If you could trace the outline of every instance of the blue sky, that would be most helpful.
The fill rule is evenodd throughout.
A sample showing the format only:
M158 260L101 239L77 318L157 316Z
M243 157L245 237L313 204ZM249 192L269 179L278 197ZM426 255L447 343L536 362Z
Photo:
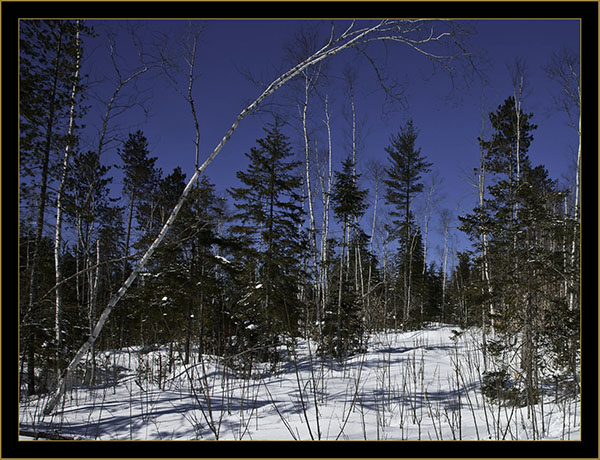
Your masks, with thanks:
M486 115L497 108L513 91L508 68L517 57L525 61L528 80L524 111L534 113L534 122L538 125L529 154L533 164L545 164L552 178L559 179L567 173L577 147L577 133L567 125L567 116L553 107L551 93L557 90L543 71L552 54L565 47L579 53L580 24L578 20L481 20L466 22L476 30L470 40L471 50L485 53L487 65L483 68L489 80L485 87L476 79L467 90L461 87L451 94L450 80L442 73L431 75L429 64L424 57L400 45L390 46L384 69L390 77L397 77L405 83L405 105L392 112L382 114L383 95L368 64L364 60L359 68L355 103L359 125L359 172L363 172L363 186L372 190L374 185L368 179L367 165L372 159L387 166L386 148L391 137L409 117L420 132L417 144L442 179L439 207L449 209L456 215L472 210L475 189L468 184L473 168L477 166L479 152L476 138L480 135L482 106ZM285 68L285 48L302 22L291 20L206 20L198 53L197 65L201 74L196 82L194 96L201 130L200 153L201 162L213 150L244 106L263 91L248 79L246 72L267 84ZM151 152L166 175L179 165L189 177L194 167L193 124L187 103L155 75L139 84L145 92L147 115L135 107L115 120L119 135L141 128L149 139ZM228 144L205 172L221 193L236 182L235 173L246 166L245 154L264 133L261 128L273 120L271 116L263 114L245 118ZM334 58L327 70L331 80L319 90L329 96L334 144L334 170L349 151L348 95L340 75L345 65L359 62L355 54L347 53ZM87 62L99 73L111 71L106 62L106 43L98 38ZM311 102L311 123L316 129L314 137L324 147L322 104L315 95ZM287 130L300 160L303 154L296 108L288 105L288 113L292 113ZM173 38L185 22L157 20L150 23L150 29L160 30ZM438 217L434 214L431 225L430 260L440 260L435 246L440 244ZM118 162L115 143L105 153L104 161L109 164ZM463 235L455 229L457 249L462 250L468 245ZM124 34L118 42L125 56L132 57ZM97 126L99 113L91 111L88 120L89 126ZM280 104L287 103L285 87L274 100ZM370 229L371 209L362 220L366 229ZM380 59L386 58L379 50L374 54ZM91 21L100 31L103 25ZM324 34L329 24L322 23Z

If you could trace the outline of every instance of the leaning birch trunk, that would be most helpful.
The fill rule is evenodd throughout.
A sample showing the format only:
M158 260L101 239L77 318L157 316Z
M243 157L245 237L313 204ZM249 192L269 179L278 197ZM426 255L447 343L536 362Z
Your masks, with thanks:
M73 371L86 353L95 342L114 307L127 291L149 260L172 226L182 206L197 180L206 168L215 158L234 133L242 119L259 106L264 99L273 93L288 81L310 66L338 53L359 43L371 33L386 25L388 21L384 20L371 27L366 28L356 31L352 30L354 22L336 39L334 39L333 32L328 43L308 58L286 72L273 81L258 98L244 109L240 113L223 138L206 160L195 172L188 182L171 214L156 238L142 257L138 264L114 296L112 296L104 310L100 316L94 329L86 341L79 349L59 380L56 388L44 409L44 414L48 415L53 412L65 390L67 381Z
M61 331L62 327L62 269L60 263L60 245L62 237L62 201L71 149L71 140L73 135L75 114L76 95L80 72L80 61L81 57L80 46L80 21L77 19L76 46L77 51L76 58L76 69L71 92L69 121L67 139L63 160L63 166L60 183L57 191L56 206L55 242L54 247L55 277L56 286L55 297L55 329L56 351L56 369L58 374L60 367L60 355L62 335Z

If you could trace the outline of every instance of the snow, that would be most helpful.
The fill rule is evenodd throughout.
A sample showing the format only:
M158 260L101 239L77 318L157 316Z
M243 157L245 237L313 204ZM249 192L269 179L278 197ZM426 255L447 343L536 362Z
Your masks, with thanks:
M482 360L478 330L468 330L461 334L455 334L456 327L437 325L421 331L376 333L370 336L366 352L341 361L316 358L314 342L299 339L293 349L281 351L287 356L275 371L247 379L241 378L218 357L205 355L200 362L196 351L186 366L173 347L157 347L152 352L135 347L111 353L104 352L98 356L113 367L96 372L101 382L93 388L75 385L67 392L64 404L56 414L44 417L41 409L46 401L45 397L34 397L22 402L20 409L20 425L30 430L53 431L79 439L124 440L185 440L189 439L260 440L336 440L412 440L561 439L578 440L580 436L580 401L548 394L535 407L535 418L528 416L527 407L499 405L484 398L480 390Z
M224 257L219 255L215 255L214 257L222 263L227 264L231 264L231 261L230 261Z

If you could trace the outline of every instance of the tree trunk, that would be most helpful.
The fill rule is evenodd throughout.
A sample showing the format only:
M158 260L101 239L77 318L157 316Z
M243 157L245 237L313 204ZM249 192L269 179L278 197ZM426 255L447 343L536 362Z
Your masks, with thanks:
M579 223L579 199L580 177L581 151L581 116L580 114L578 125L578 139L579 137L575 182L574 218L575 223L574 227L572 243L571 242L570 261L572 270L576 269L575 265L575 261L578 221ZM571 290L568 299L569 311L572 311L574 307L574 298L573 285L575 284L572 275L571 277Z
M76 46L77 50L74 80L71 92L70 105L69 124L66 144L63 161L63 168L60 182L57 193L56 210L55 240L54 245L55 281L56 285L55 296L55 330L56 352L56 369L58 377L60 371L62 331L62 269L60 261L60 249L62 237L62 200L65 184L67 172L74 127L77 86L79 80L81 52L80 49L80 21L77 19Z
M126 232L125 246L124 251L125 251L125 255L123 263L123 271L122 278L124 281L127 275L127 270L129 254L131 233L131 229L132 225L133 215L135 200L135 190L131 190L131 194L128 215L128 220Z
M309 233L313 268L313 279L315 286L318 286L318 257L315 219L313 205L312 188L310 170L309 141L307 130L307 113L309 97L309 86L310 82L308 75L304 74L304 101L301 114L303 133L305 156L305 171L307 198L309 210ZM315 301L318 319L319 315L319 306L317 305L319 301L319 293L315 293Z
M378 201L379 189L379 181L377 176L375 179L375 191L373 209L373 216L371 229L371 233L369 241L369 253L373 255L373 245L376 223ZM372 264L370 261L368 270L367 281L367 290L366 307L369 314L371 313L371 290L372 268Z
M341 331L342 321L342 303L343 285L344 279L343 275L344 257L346 250L346 242L347 219L345 219L344 224L342 240L342 252L340 258L339 282L338 293L337 323L337 348L336 352L337 356L341 359L342 335Z
M46 204L48 199L48 189L50 153L52 148L52 138L54 133L54 129L56 106L56 97L58 81L59 67L59 57L62 52L62 30L59 26L59 34L56 53L56 63L53 72L51 91L50 97L48 101L48 117L46 122L45 135L45 141L42 153L42 166L40 192L39 203L37 211L36 229L31 270L29 300L29 309L32 313L37 310L38 284L39 269L40 247L42 239L46 208ZM35 331L31 330L29 333L28 344L28 388L29 394L35 394L36 390L35 383Z
M317 304L317 317L319 336L322 337L321 310L326 305L329 291L328 281L328 270L327 266L328 260L328 250L327 243L329 231L329 216L330 200L332 181L332 144L329 113L328 108L328 99L326 96L325 101L325 114L326 118L325 122L328 135L328 147L327 180L326 188L323 179L321 185L322 190L323 212L321 243L321 294L322 298L321 303L321 308Z

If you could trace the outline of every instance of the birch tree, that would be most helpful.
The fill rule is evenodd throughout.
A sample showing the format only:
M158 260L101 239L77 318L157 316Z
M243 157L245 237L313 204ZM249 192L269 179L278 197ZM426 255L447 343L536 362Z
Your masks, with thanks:
M61 350L62 334L62 279L63 281L61 258L62 231L63 213L63 198L71 154L71 151L74 144L75 126L76 118L78 114L78 102L77 97L80 90L81 46L81 35L82 21L76 20L75 45L75 66L71 91L68 127L63 159L62 166L62 170L56 198L56 215L54 249L55 277L55 319L54 328L55 332L57 373L58 374Z
M375 161L369 161L369 174L371 179L374 184L373 209L373 213L371 225L371 231L368 248L370 254L373 254L373 247L375 238L377 219L377 212L379 204L380 193L380 189L385 173L385 168L382 164ZM369 267L367 279L366 302L366 308L369 313L371 313L371 297L373 273L372 264L369 264Z
M317 305L317 320L319 335L321 338L321 327L322 323L321 312L322 308L326 303L328 296L329 279L328 258L328 246L330 215L330 205L331 189L333 181L332 164L332 156L333 152L332 145L331 126L329 110L329 101L326 95L324 107L325 117L323 121L327 130L327 159L324 167L320 168L319 178L320 182L323 209L320 251L320 276L321 306Z
M28 291L27 308L22 311L22 321L28 365L28 389L30 394L36 393L35 374L36 336L41 336L38 319L47 316L41 313L39 301L41 250L45 224L52 193L57 176L54 162L59 153L72 138L67 137L72 133L72 124L69 128L70 111L72 107L73 85L79 85L77 71L79 64L79 24L72 21L50 20L21 20L20 24L19 77L19 103L20 140L19 145L21 187L20 192L20 203L31 206L22 210L24 218L32 220L25 225L33 229L32 253L28 268Z
M569 49L564 48L553 54L545 69L547 75L558 85L559 93L553 95L554 105L567 115L569 125L577 132L578 142L575 166L572 209L570 213L575 223L579 222L580 214L581 152L582 139L581 122L581 92L579 59L576 53ZM578 235L578 226L574 224L573 236L570 247L569 263L571 267L575 267ZM573 310L575 297L573 288L575 283L571 282L565 287L565 291L570 288L569 301L569 308ZM568 214L568 205L566 211Z
M448 248L448 243L449 231L452 218L451 210L443 209L440 212L440 222L442 227L443 237L442 272L442 321L445 321L446 317L446 299L447 277Z

